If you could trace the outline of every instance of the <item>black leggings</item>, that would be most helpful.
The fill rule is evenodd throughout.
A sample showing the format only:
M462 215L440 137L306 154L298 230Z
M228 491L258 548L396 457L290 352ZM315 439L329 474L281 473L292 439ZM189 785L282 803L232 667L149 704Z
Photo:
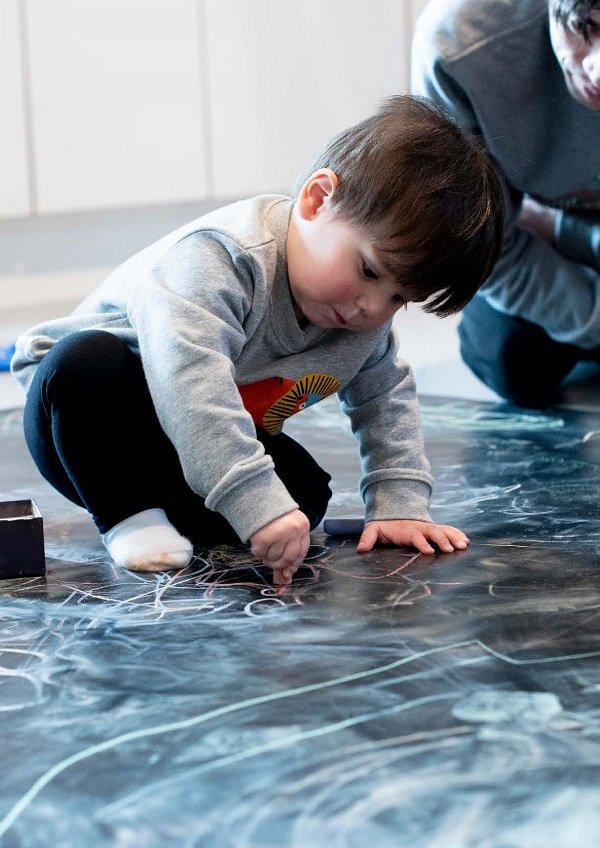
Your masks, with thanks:
M151 508L163 508L174 526L195 544L239 543L239 539L227 521L219 514L206 508L203 499L191 490L184 478L177 453L159 423L146 382L140 359L116 335L103 331L84 331L66 337L55 345L40 363L28 393L24 416L24 428L27 445L40 472L49 483L72 502L87 509L102 534L127 517ZM330 477L302 446L284 434L274 436L259 430L257 436L273 459L278 476L309 519L312 530L321 521L331 496Z

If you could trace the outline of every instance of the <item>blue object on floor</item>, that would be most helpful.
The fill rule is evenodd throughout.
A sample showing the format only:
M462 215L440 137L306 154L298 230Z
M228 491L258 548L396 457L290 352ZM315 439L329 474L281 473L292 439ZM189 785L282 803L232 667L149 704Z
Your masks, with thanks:
M327 535L336 536L360 536L364 529L364 519L360 518L329 518L324 520L323 529Z
M15 351L15 347L14 343L6 346L0 346L0 371L10 371L10 362Z

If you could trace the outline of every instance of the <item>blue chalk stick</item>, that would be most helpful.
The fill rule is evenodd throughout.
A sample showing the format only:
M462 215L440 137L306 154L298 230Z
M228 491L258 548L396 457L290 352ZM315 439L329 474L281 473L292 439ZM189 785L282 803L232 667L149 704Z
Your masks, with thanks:
M360 536L364 528L364 520L361 518L331 518L325 520L323 524L324 531L327 535L338 536Z

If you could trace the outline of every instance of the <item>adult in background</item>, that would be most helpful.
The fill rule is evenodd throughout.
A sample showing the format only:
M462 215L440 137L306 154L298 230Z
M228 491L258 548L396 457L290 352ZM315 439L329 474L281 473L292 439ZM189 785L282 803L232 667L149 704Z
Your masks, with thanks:
M473 133L482 136L504 173L512 202L502 255L490 279L464 310L459 331L462 357L475 374L502 397L520 406L542 407L555 401L561 382L580 360L600 361L600 0L432 0L418 21L412 55L412 91L429 97Z

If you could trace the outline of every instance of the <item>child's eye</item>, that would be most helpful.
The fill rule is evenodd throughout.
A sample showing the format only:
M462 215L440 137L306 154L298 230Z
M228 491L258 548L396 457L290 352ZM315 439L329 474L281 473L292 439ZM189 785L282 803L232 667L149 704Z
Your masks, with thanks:
M368 279L379 279L378 274L367 264L363 262L363 268L362 272L364 277Z
M571 32L576 32L579 36L583 33L586 28L586 20L578 15L572 15L567 21L567 25Z
M589 41L591 36L596 36L600 28L597 22L591 18L586 18L579 15L572 15L567 21L567 26L570 31L578 35L583 35L585 39Z

